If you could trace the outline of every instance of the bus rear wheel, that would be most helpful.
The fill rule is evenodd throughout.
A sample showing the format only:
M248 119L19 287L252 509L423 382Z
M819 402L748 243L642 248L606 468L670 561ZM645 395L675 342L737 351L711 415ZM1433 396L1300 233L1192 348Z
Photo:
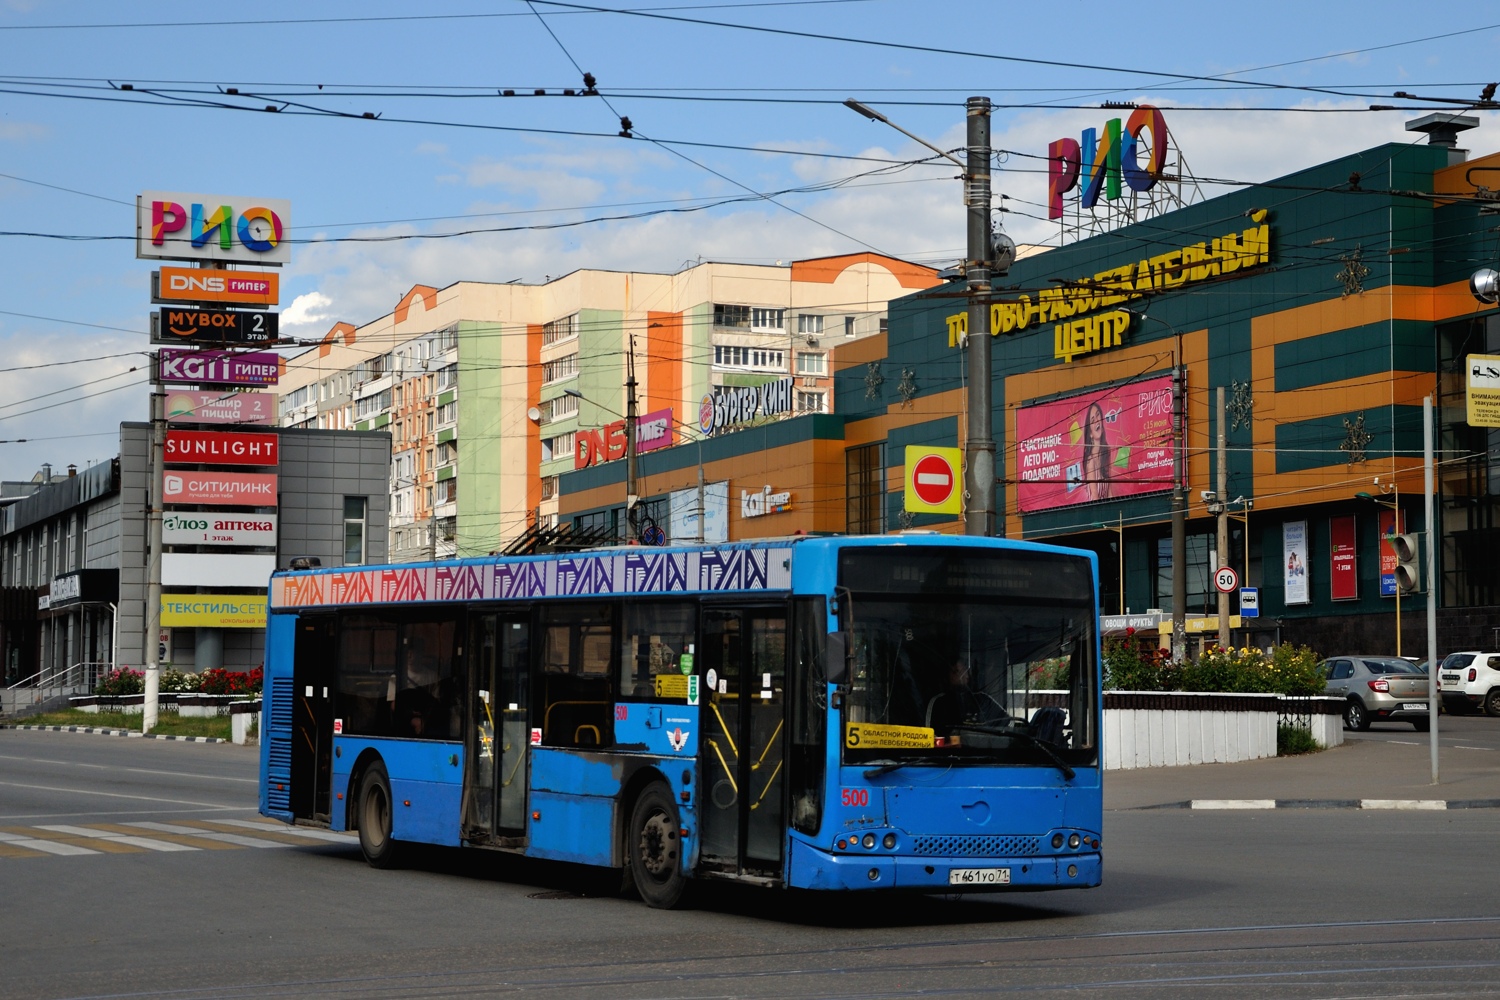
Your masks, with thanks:
M360 847L367 862L375 868L384 869L394 866L399 854L399 843L392 835L392 822L393 806L387 770L382 762L376 760L367 769L361 781L358 800L359 836Z
M657 782L645 788L636 801L629 830L629 866L633 882L643 901L652 908L674 908L682 898L687 881L681 870L681 849L680 820L669 790L664 784Z

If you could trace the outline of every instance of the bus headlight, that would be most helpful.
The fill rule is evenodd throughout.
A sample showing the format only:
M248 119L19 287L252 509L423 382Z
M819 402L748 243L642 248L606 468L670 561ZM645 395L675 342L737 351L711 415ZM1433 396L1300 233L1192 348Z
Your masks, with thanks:
M1080 846L1081 840L1080 836L1075 833L1069 836L1068 841L1068 845L1070 849L1076 849Z
M1064 836L1060 833L1055 833L1051 839L1051 844L1054 849L1060 849L1064 842Z
M876 839L873 833L868 833L863 836L862 843L866 849L873 849L876 843Z
M883 845L885 849L890 850L895 848L898 839L894 833L887 833L883 839Z

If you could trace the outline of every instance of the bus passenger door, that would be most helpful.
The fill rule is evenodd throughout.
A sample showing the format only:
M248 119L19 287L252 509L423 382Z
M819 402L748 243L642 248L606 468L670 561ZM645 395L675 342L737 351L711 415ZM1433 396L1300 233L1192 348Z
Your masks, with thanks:
M297 626L294 657L294 710L291 767L291 810L295 818L328 820L330 814L333 714L331 698L337 650L335 618L318 616L301 618Z
M472 767L465 819L472 838L482 840L523 835L525 824L527 770L525 765L529 739L529 617L518 613L474 615L471 646L474 656L474 696L468 752Z
M777 608L704 608L701 666L702 790L702 852L705 860L723 870L768 875L780 874L785 829L784 810L785 677L787 624L784 610Z

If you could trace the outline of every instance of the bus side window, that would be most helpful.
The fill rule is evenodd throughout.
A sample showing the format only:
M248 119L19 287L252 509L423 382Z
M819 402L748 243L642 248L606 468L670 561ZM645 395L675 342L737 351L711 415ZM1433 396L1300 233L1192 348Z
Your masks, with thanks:
M391 700L394 735L415 738L447 740L459 738L459 687L454 676L455 649L457 624L454 620L429 622L410 622L402 629L400 658Z
M602 746L612 743L613 657L615 646L614 608L609 604L551 606L544 611L541 687L541 712L542 744L548 746Z
M341 716L345 733L352 735L381 736L393 734L390 701L394 692L396 660L396 624L371 615L348 615L344 619L341 631L338 673L338 702L336 710Z
M790 823L795 829L813 835L818 833L821 825L827 744L827 676L825 650L828 638L825 600L820 597L796 599L793 610L792 680L788 687L791 705L791 740L788 777L791 807Z
M689 675L693 670L696 645L697 606L690 602L637 602L627 604L620 667L619 697L623 699L666 700L686 703Z

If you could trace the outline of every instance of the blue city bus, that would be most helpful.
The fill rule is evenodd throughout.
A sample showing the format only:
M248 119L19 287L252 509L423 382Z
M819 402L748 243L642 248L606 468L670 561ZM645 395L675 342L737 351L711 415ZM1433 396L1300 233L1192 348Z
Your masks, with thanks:
M895 536L802 538L666 548L627 547L557 554L277 572L270 582L259 808L263 815L300 825L355 831L367 862L386 868L412 843L482 848L613 869L651 906L672 907L692 880L727 880L809 890L909 890L938 893L1090 887L1101 882L1101 684L1095 554L1034 543L911 532Z

